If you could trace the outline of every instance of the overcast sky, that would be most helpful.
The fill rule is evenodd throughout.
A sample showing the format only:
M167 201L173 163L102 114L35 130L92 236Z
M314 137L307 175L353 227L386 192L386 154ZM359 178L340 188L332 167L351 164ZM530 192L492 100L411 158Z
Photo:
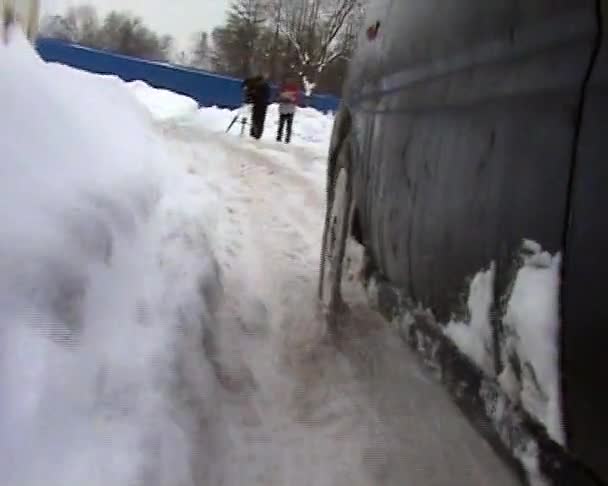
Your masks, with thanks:
M225 12L231 0L42 0L43 13L64 13L68 7L85 4L94 5L102 15L110 10L127 10L143 18L148 25L159 34L168 34L174 37L180 49L190 47L191 40L194 33L202 31L210 31L216 26L222 24L225 19Z

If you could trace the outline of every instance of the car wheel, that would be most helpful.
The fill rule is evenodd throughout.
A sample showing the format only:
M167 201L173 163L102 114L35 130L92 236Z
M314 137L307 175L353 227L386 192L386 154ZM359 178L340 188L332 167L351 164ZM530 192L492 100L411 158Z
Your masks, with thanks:
M352 183L349 172L350 141L348 136L342 144L336 163L335 170L331 171L334 175L334 179L329 181L328 190L327 212L323 236L319 290L319 298L327 319L330 326L335 325L337 316L345 306L341 294L342 269L346 243L350 225L350 217L352 210Z

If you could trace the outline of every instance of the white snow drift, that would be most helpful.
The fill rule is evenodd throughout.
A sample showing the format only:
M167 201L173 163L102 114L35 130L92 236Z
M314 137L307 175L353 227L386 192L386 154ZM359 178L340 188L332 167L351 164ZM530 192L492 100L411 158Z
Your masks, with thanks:
M176 219L174 211L187 184L181 174L171 172L163 149L150 129L150 118L123 83L112 77L100 77L41 62L20 32L13 31L9 44L0 46L0 65L7 67L0 78L1 213L0 252L0 484L25 486L106 485L146 484L195 486L193 458L204 464L205 457L193 451L191 434L196 434L202 406L195 410L190 404L212 399L207 363L183 349L199 345L206 317L201 288L214 280L213 260L207 249L202 226L209 208L184 225L187 213ZM196 390L197 396L191 398L179 390ZM197 386L182 386L187 380L196 380Z
M297 108L294 119L292 144L296 146L317 146L326 152L329 146L334 117L330 114L324 114L312 108ZM248 114L247 109L237 110L219 109L215 107L201 108L199 115L199 121L205 125L209 130L220 132L225 131L234 116L238 113L244 114L247 118ZM277 104L271 104L268 109L263 140L275 140L277 131L279 114ZM239 135L242 130L238 122L229 132L234 135ZM246 135L249 130L248 124L245 130Z
M0 194L4 224L0 230L0 313L0 483L24 486L104 485L189 486L221 483L225 468L236 467L217 456L230 430L219 431L217 381L201 345L209 323L207 297L219 291L212 248L224 247L213 233L222 214L218 207L219 187L225 192L233 184L222 171L223 148L207 144L206 160L220 162L217 172L193 170L192 153L183 162L168 154L166 142L159 139L158 122L189 123L213 131L224 131L231 114L215 110L222 118L214 128L204 120L213 110L198 110L193 100L137 82L127 84L112 76L98 76L41 61L20 33L11 31L9 44L0 46L0 64L9 67L0 78L0 144L2 148ZM322 163L332 118L309 110L301 110L293 155L274 142L234 141L302 171L303 180L318 180L319 194L323 194ZM310 155L310 166L298 166L297 151ZM293 192L294 205L301 208L303 195ZM314 234L310 250L319 251ZM235 242L243 236L223 234ZM250 271L256 262L246 262Z
M195 114L198 109L198 105L196 101L188 97L166 90L154 88L142 81L135 81L128 84L138 100L149 110L154 119L161 121L176 120L185 119Z

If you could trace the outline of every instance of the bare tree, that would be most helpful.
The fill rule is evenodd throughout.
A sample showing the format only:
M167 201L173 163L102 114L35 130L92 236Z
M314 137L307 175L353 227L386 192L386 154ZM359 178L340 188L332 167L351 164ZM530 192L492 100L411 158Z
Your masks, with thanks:
M199 32L194 39L194 46L191 59L189 64L202 69L210 69L211 65L211 49L209 43L209 36L207 32Z
M4 42L8 41L8 34L9 26L14 23L20 24L27 37L31 42L34 42L39 30L40 12L40 0L0 0L0 14L1 18L0 29Z
M65 17L55 16L48 19L43 22L42 34L66 40L90 47L104 49L114 52L154 60L168 60L171 54L173 39L169 36L159 36L145 25L141 19L124 12L111 12L100 22L95 7L84 5L68 9Z
M135 17L127 13L113 11L107 15L101 28L99 34L98 46L116 52L124 54L152 60L165 60L170 57L173 40L170 36L159 36L148 28L139 17Z
M82 6L73 7L69 9L65 17L65 23L71 36L71 40L90 47L95 47L98 42L98 37L101 26L99 20L96 9L89 5L80 5Z
M288 41L295 51L295 61L293 67L301 79L306 94L310 95L317 83L320 74L333 63L342 58L348 57L352 50L354 37L359 25L362 12L363 0L272 0L272 5L275 10L281 12L281 16L277 20L278 31Z
M40 26L40 34L44 37L48 37L68 41L73 41L73 36L69 26L65 18L60 15L53 15L51 16L47 16L42 19Z
M214 47L213 66L220 72L241 77L250 75L260 70L260 60L264 57L259 50L264 48L264 42L260 41L264 34L267 20L266 0L234 0L228 11L227 22L225 26L215 28L212 33L212 39Z
M279 76L280 67L279 64L284 53L284 43L281 36L280 28L284 14L283 9L284 0L266 0L263 5L268 19L267 36L270 44L268 56L268 65L269 77L276 80Z

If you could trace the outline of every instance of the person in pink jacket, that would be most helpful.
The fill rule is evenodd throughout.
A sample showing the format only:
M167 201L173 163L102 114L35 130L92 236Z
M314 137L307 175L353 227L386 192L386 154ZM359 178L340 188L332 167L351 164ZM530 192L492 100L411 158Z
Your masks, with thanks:
M290 143L293 125L293 121L297 105L299 101L299 87L297 83L291 79L287 78L280 88L278 97L279 107L279 122L277 136L277 141L282 142L284 129L286 128L285 143Z

